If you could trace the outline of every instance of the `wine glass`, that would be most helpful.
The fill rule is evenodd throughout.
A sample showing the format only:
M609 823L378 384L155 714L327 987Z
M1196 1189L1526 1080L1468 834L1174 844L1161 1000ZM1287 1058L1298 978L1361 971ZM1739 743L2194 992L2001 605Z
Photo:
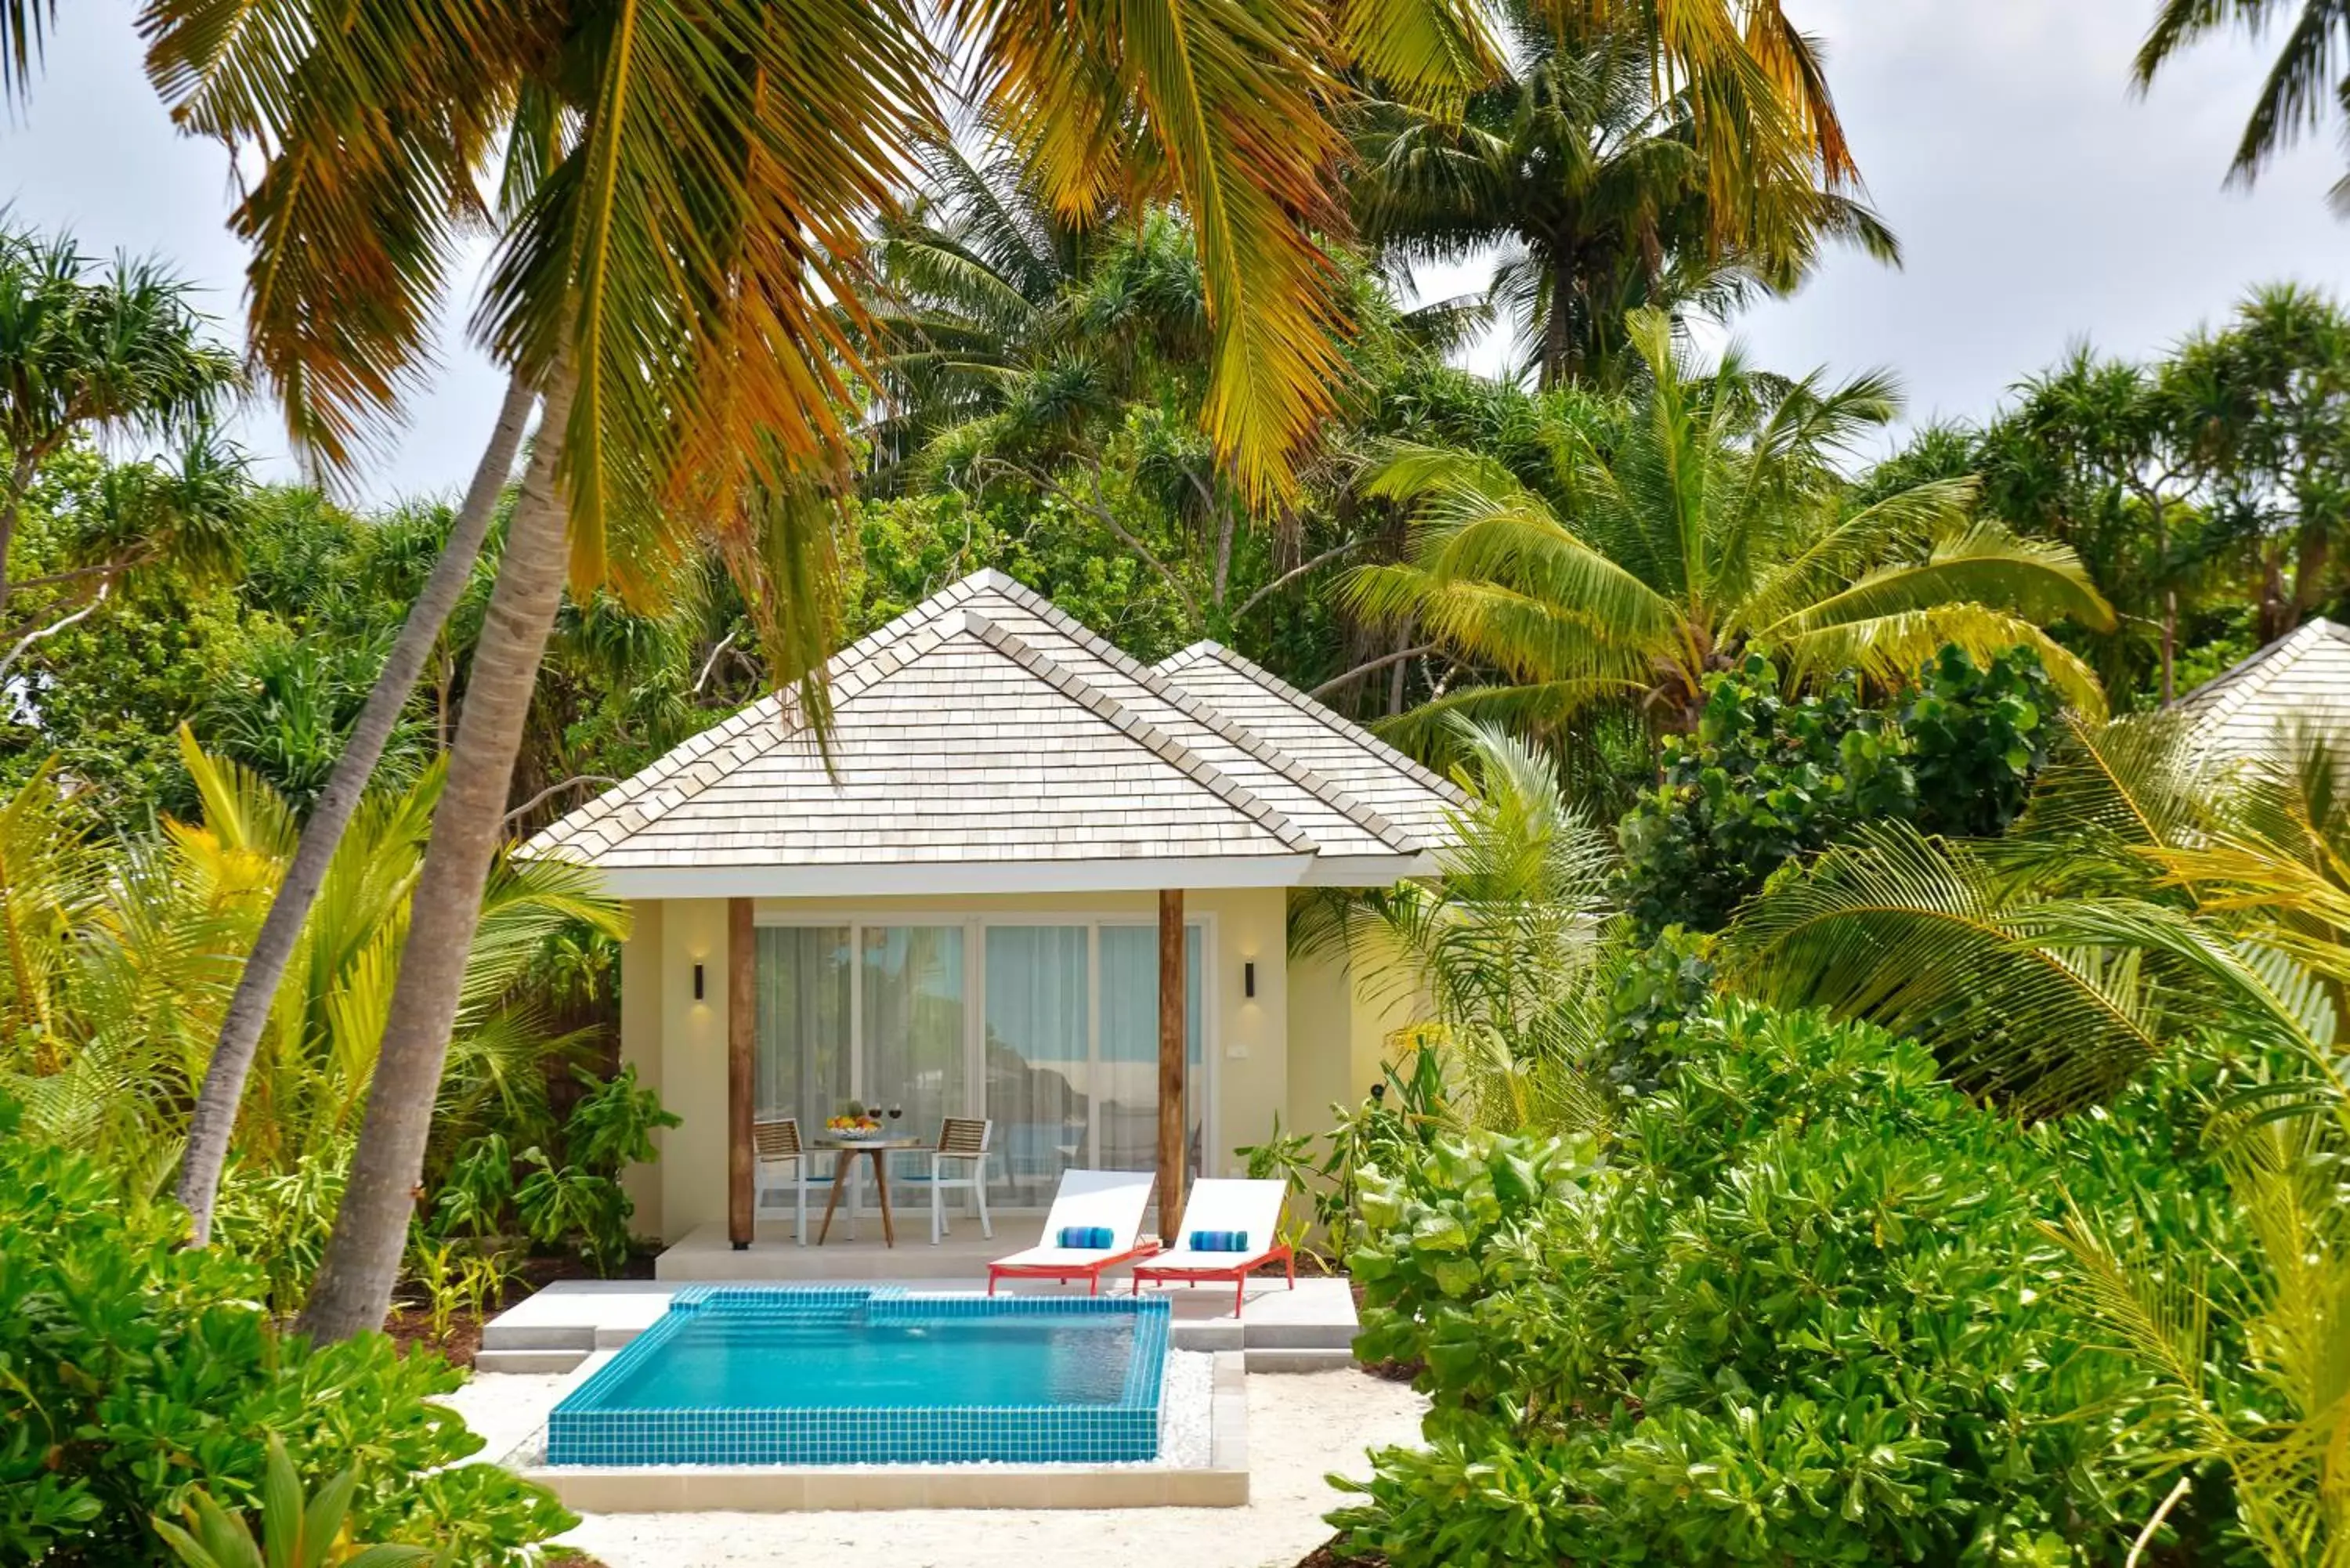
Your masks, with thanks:
M894 1103L889 1106L888 1115L891 1121L895 1122L901 1118L904 1113L902 1105Z

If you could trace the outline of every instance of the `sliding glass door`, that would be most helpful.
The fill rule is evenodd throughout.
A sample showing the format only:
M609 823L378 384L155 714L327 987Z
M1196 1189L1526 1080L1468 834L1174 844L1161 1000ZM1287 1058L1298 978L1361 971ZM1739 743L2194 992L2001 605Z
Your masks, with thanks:
M858 1070L854 1093L869 1107L902 1109L904 1115L889 1128L893 1135L933 1140L945 1116L968 1114L970 1098L966 1064L964 930L961 926L868 926L859 928L862 957ZM910 1170L920 1161L899 1160L895 1163Z
M1100 929L1100 1040L1097 1146L1102 1157L1091 1163L1104 1168L1152 1169L1157 1163L1159 1021L1159 956L1156 927L1105 926ZM1189 1141L1188 1168L1196 1175L1201 1165L1200 1110L1207 1098L1197 1085L1201 1064L1201 1013L1199 932L1195 926L1186 929L1187 1085Z
M817 1131L852 1091L850 930L848 927L765 927L758 929L756 955L757 1044L754 1077L755 1116L760 1119L797 1116L804 1138Z
M946 1116L986 1116L993 1121L991 1199L1013 1207L1047 1204L1063 1171L1074 1168L1149 1169L1157 1160L1158 953L1155 924L1085 919L1059 922L975 919L956 923L763 926L758 932L757 1114L796 1116L811 1139L852 1098L905 1112L891 1131L928 1142ZM1186 927L1187 1111L1191 1170L1202 1169L1208 1104L1202 929ZM918 1161L893 1162L908 1175Z
M985 1114L993 1119L993 1146L1001 1151L990 1198L1007 1203L1048 1203L1061 1171L1083 1161L1095 1081L1091 1062L1091 926L995 926L985 930L984 1004Z

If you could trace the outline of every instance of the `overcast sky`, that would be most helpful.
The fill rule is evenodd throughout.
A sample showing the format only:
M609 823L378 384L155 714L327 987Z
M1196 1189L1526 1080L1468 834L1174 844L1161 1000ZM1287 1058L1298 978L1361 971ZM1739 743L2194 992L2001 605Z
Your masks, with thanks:
M2251 193L2222 188L2222 175L2267 53L2232 38L2199 47L2144 101L2127 93L2128 64L2154 0L1786 0L1801 25L1827 40L1830 77L1875 202L1902 239L1908 265L1898 272L1838 254L1798 297L1757 307L1734 327L1762 362L1781 369L1893 368L1909 391L1911 419L1980 416L2015 381L2084 334L2109 352L2151 352L2220 314L2251 284L2287 276L2344 289L2350 234L2323 202L2342 160L2331 137L2319 137L2273 166ZM204 288L203 301L234 334L243 254L222 225L233 200L221 154L175 137L140 73L130 0L76 0L65 12L32 100L0 130L0 197L16 223L72 231L93 254L124 249L162 256ZM458 488L469 473L498 403L499 378L456 338L457 301L440 373L389 452L355 483L361 499ZM272 474L292 473L273 416L252 419L245 438Z

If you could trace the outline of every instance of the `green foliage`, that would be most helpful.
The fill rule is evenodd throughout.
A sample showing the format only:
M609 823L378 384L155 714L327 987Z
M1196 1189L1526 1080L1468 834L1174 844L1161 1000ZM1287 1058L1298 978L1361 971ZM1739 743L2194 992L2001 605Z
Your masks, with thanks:
M632 1064L608 1080L577 1074L588 1091L576 1105L562 1130L559 1158L535 1145L514 1156L503 1134L489 1132L464 1147L452 1166L434 1202L432 1227L442 1240L459 1236L472 1241L475 1262L461 1264L448 1253L421 1240L411 1255L411 1272L434 1299L439 1289L460 1289L478 1295L486 1286L471 1270L496 1269L484 1242L503 1232L509 1211L524 1234L544 1246L574 1245L600 1273L614 1274L626 1263L631 1245L628 1225L634 1208L619 1179L628 1165L657 1159L652 1132L681 1125L679 1117L662 1107L655 1092L640 1085ZM516 1182L516 1166L528 1172Z
M538 1147L522 1152L519 1161L531 1171L515 1189L515 1207L520 1222L530 1238L547 1246L576 1240L584 1257L602 1273L614 1273L626 1258L629 1242L627 1220L632 1206L616 1179L573 1164L557 1164Z
M2115 1120L2026 1130L1950 1091L1924 1050L1868 1027L1726 1002L1693 1021L1661 1091L1634 1105L1607 1158L1555 1141L1493 1136L1440 1141L1425 1158L1364 1179L1363 1214L1375 1237L1351 1258L1365 1293L1363 1357L1424 1363L1426 1448L1381 1451L1359 1503L1333 1516L1351 1546L1399 1563L1682 1564L1726 1563L2117 1563L2160 1495L2153 1481L2172 1435L2147 1400L2148 1384L2057 1298L2064 1259L2036 1222L2059 1211L2062 1188L2133 1228L2210 1226L2201 1240L2225 1246L2225 1208L2192 1148ZM2210 1542L2227 1502L2199 1492L2172 1511L2164 1540Z
M1918 691L1899 709L1899 728L1907 742L1905 763L1914 781L1916 822L1923 831L1986 838L2002 832L2021 814L2033 781L2047 762L2058 698L2035 656L2021 649L2002 652L1980 667L1960 649L1946 647L1920 673Z
M1601 977L1605 1004L1601 1026L1600 1058L1607 1081L1622 1096L1651 1093L1681 1050L1682 1039L1693 1016L1711 997L1716 974L1711 938L1668 926L1650 942L1621 941L1609 956Z
M1792 701L1783 696L1776 667L1754 655L1738 670L1710 676L1695 732L1666 738L1659 783L1642 795L1619 823L1627 910L1645 933L1678 925L1698 931L1720 931L1733 910L1783 867L1804 860L1870 824L1909 821L1928 833L1994 836L2017 816L2046 757L2058 697L2033 651L2012 648L1979 664L1956 646L1946 646L1919 673L1917 689L1896 711L1865 707L1849 681Z
M1382 1077L1355 1106L1331 1106L1333 1124L1317 1156L1314 1137L1282 1132L1277 1117L1267 1143L1237 1148L1251 1178L1284 1179L1293 1195L1308 1210L1329 1244L1331 1262L1344 1266L1365 1231L1358 1204L1363 1174L1418 1163L1440 1136L1467 1127L1446 1069L1444 1053L1427 1032L1408 1032L1388 1043L1396 1057L1382 1064Z
M347 1469L325 1482L315 1496L306 1499L302 1483L281 1439L272 1433L267 1441L267 1468L261 1496L262 1539L256 1542L244 1518L225 1509L201 1488L193 1493L185 1510L186 1529L159 1518L153 1525L185 1568L402 1568L430 1560L433 1553L421 1546L354 1545L344 1541L345 1520L357 1482L357 1471Z
M380 1334L320 1347L280 1334L257 1303L265 1286L259 1270L224 1249L182 1250L185 1217L161 1204L129 1204L117 1182L87 1156L16 1135L14 1108L0 1111L0 1558L112 1567L171 1561L150 1520L180 1513L201 1488L221 1510L244 1511L264 1497L273 1437L315 1469L354 1471L347 1518L361 1537L435 1542L467 1564L523 1564L533 1547L575 1522L548 1495L493 1465L463 1463L483 1445L439 1400L462 1382L462 1374L432 1355L402 1356Z
M478 1241L499 1233L515 1196L514 1157L504 1135L494 1131L482 1135L465 1147L445 1175L434 1199L432 1227L443 1235L463 1235Z
M639 1085L635 1064L628 1064L616 1075L600 1082L583 1071L576 1075L588 1091L576 1105L566 1125L566 1139L572 1159L591 1169L617 1177L629 1164L649 1163L659 1158L651 1137L654 1130L681 1126L681 1117L662 1108L658 1094Z
M1901 738L1884 714L1862 706L1849 681L1791 701L1781 695L1779 671L1760 656L1750 656L1739 670L1710 677L1696 732L1666 739L1661 780L1620 823L1627 910L1646 932L1678 925L1706 932L1721 929L1732 909L1782 866L1823 848L1859 822L1915 814L1916 781L1901 762Z

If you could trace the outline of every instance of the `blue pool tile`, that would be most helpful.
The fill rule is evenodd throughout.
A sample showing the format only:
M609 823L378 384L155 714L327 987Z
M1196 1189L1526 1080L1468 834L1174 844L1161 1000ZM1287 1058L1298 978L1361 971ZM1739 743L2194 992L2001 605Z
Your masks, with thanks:
M548 1424L549 1463L592 1466L1012 1462L1110 1462L1149 1459L1157 1455L1159 1398L1170 1322L1167 1298L923 1297L898 1288L689 1286L676 1293L668 1313L555 1409ZM936 1336L931 1351L986 1355L984 1341L956 1336L955 1329L1042 1317L1082 1334L1097 1321L1102 1332L1130 1337L1122 1383L1109 1400L1053 1403L1021 1404L958 1402L956 1388L942 1382L936 1400L895 1407L849 1405L780 1407L711 1403L645 1405L628 1391L648 1380L658 1389L662 1356L682 1354L679 1337L689 1333L731 1357L822 1355L820 1346L867 1327L898 1335ZM756 1368L765 1379L793 1370L762 1359ZM829 1369L810 1366L812 1382Z

